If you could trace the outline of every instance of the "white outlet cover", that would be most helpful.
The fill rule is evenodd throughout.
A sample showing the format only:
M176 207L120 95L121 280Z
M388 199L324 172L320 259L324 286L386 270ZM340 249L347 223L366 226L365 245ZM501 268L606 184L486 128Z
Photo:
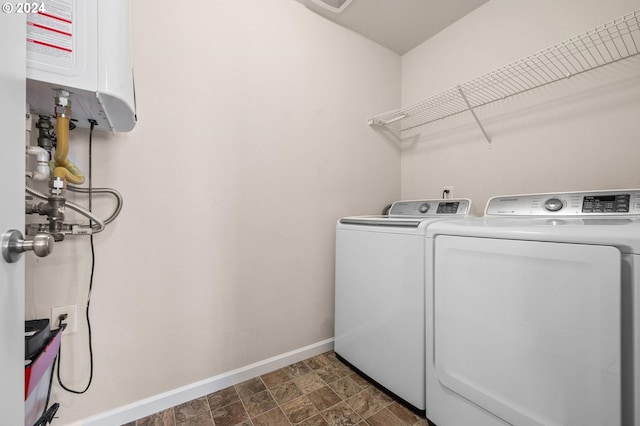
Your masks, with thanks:
M53 307L51 310L50 327L52 330L58 328L59 316L66 313L68 315L65 321L67 325L66 329L64 330L63 335L66 334L77 333L77 321L78 317L77 312L77 305L70 305L66 306Z

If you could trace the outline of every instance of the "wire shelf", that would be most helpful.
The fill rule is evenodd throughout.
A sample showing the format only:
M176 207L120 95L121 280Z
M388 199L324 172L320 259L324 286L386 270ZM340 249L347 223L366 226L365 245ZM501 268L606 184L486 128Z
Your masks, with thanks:
M369 120L369 125L386 126L399 122L401 131L407 130L470 110L485 136L489 140L473 110L478 107L582 73L640 54L640 9L628 14L547 48L420 102L406 108L381 114Z

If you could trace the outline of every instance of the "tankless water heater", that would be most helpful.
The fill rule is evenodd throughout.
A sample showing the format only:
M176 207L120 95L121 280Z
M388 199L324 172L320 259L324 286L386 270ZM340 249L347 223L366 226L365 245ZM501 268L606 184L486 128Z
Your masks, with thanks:
M35 114L54 115L54 98L56 89L64 89L70 92L73 112L72 117L76 125L89 128L89 118L97 122L96 128L124 132L132 130L136 123L135 93L131 58L129 0L40 0L38 9L27 14L27 102Z

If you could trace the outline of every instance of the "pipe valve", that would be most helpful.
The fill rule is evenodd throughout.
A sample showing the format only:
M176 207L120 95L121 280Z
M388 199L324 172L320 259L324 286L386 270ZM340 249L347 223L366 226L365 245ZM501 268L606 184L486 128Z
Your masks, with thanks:
M56 92L54 99L55 99L55 110L56 116L60 116L70 118L71 112L71 105L70 92L66 90L62 89L58 89Z

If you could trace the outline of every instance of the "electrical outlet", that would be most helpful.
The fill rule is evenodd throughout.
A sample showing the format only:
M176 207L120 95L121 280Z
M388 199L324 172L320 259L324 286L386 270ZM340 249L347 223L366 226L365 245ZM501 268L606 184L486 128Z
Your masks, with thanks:
M444 186L443 189L443 197L448 199L453 198L453 186Z
M77 333L77 305L69 305L65 306L55 307L51 309L51 313L50 324L51 329L57 329L59 322L59 316L67 313L67 317L64 321L67 325L67 326L62 335L66 334Z

